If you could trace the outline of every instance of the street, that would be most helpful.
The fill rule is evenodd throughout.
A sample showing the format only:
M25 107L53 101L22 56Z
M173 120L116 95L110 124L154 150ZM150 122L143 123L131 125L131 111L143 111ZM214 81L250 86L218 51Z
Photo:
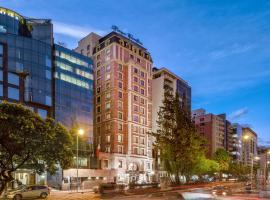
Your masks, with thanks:
M166 200L183 199L187 200L192 199L205 199L228 200L242 200L240 199L247 200L265 200L270 198L268 197L264 197L259 193L250 194L244 193L241 189L239 185L235 184L230 186L234 187L234 191L231 195L225 196L212 196L212 186L210 183L209 186L203 187L199 185L199 187L194 186L191 188L183 189L179 188L179 189L175 188L171 190L166 191L162 191L158 190L154 192L147 192L147 189L143 194L129 193L123 194L111 193L107 193L104 195L96 194L90 191L82 192L76 193L78 192L58 191L52 191L50 197L48 197L48 200L89 200L95 199L95 200L99 199L128 200L136 199L145 200L151 199L152 200L159 200L164 199Z

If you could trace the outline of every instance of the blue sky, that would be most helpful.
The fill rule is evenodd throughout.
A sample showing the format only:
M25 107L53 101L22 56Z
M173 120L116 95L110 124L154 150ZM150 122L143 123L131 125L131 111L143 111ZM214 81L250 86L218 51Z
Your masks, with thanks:
M49 18L54 21L55 41L65 42L71 48L75 47L79 39L92 31L104 34L110 31L111 25L115 25L139 38L150 52L154 60L154 65L158 67L167 67L187 81L192 86L193 103L193 109L202 107L215 114L226 113L231 121L250 125L258 134L260 144L270 144L270 1L237 0L146 0L55 0L0 0L0 5L14 10L25 16L40 18Z

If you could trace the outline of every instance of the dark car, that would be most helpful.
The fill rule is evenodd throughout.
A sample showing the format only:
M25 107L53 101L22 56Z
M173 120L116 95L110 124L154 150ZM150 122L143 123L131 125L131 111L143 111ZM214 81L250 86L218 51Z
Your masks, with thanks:
M231 195L232 193L231 189L229 187L223 186L217 186L212 189L212 194L215 196L224 196Z

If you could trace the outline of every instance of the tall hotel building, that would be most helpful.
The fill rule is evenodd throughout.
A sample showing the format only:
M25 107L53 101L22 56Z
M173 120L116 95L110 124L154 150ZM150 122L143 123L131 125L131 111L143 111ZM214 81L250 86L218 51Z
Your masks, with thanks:
M95 88L94 93L95 99L94 104L95 108L94 131L94 141L96 145L98 157L100 161L101 168L105 170L108 169L112 172L109 178L112 181L136 182L151 181L152 171L152 138L146 133L152 131L152 59L148 51L140 44L118 32L114 31L101 38L93 36L93 33L84 38L80 41L76 51L86 55L92 47L91 44L97 44L93 49L92 57L94 61Z

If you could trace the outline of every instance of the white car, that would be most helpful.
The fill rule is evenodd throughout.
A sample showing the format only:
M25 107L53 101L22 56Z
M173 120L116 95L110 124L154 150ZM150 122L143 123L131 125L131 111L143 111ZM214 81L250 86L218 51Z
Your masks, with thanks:
M34 186L29 186L25 188L18 190L12 190L7 193L6 196L7 199L19 200L31 198L41 198L45 199L50 194L50 190L49 187L45 186L37 185L32 185Z

